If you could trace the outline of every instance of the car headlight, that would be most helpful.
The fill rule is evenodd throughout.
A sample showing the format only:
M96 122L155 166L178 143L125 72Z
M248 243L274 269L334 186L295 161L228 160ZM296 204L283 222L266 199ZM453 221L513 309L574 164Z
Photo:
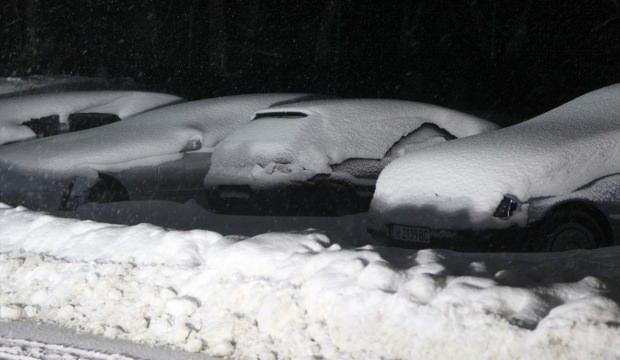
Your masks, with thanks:
M493 216L502 219L506 219L512 216L515 212L519 210L521 203L518 198L512 195L505 195L494 212Z

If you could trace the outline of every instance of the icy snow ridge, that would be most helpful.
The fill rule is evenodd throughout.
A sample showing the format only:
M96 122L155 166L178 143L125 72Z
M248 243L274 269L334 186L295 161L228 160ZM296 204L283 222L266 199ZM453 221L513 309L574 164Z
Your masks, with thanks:
M535 197L555 196L572 192L598 178L620 172L620 101L620 83L591 92L523 123L488 133L448 142L439 146L423 149L400 158L386 167L379 177L371 209L373 227L379 228L385 223L396 223L434 227L438 229L450 229L504 227L524 222L525 216L516 216L510 221L500 220L491 216L504 196L510 194L525 202Z
M125 227L60 219L7 207L0 209L0 272L5 276L0 284L0 314L7 319L27 318L56 323L97 334L153 344L171 345L190 351L237 358L286 359L321 358L336 359L425 358L452 359L509 358L542 359L571 358L620 358L619 248L552 254L462 254L445 251L359 248L344 250L322 235L310 233L270 233L247 239L224 237L208 232L175 232L144 225Z

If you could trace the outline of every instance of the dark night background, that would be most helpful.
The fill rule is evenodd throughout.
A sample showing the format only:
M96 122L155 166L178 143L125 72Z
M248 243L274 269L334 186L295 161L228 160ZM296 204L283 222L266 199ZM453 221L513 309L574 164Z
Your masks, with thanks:
M315 1L170 0L164 1L78 0L74 1L2 0L0 4L0 76L36 74L70 74L88 76L130 77L152 89L171 92L192 98L251 92L288 91L306 91L344 96L399 98L431 102L476 113L489 113L515 121L547 110L587 91L620 81L620 2L616 0L587 1L545 0L450 1L446 0L376 1L333 0Z

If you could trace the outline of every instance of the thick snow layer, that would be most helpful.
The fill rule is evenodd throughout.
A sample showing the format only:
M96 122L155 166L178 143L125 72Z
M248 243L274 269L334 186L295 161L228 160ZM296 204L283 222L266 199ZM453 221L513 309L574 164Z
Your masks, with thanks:
M345 251L318 233L266 234L243 240L205 231L173 232L147 225L125 227L54 218L20 209L2 208L0 212L0 312L4 318L37 320L64 325L92 333L141 342L176 346L191 351L238 358L283 359L373 359L388 358L411 359L450 359L511 358L529 359L586 358L620 358L620 288L620 248L547 254L462 254L445 251L359 248Z
M99 170L120 170L138 166L154 165L182 157L181 151L189 142L199 140L202 145L201 151L209 151L230 132L248 122L253 112L280 102L304 98L304 94L264 94L262 95L244 95L207 99L177 104L142 113L122 121L91 129L11 145L0 148L0 163L15 168L14 172L30 173L34 171L65 175L72 175L85 168Z
M352 158L381 159L397 141L427 123L434 124L456 137L464 137L495 129L495 124L462 113L432 105L404 101L368 99L351 99L347 100L325 100L278 107L256 113L257 118L222 141L215 149L210 170L205 180L206 185L227 184L248 184L259 186L285 181L304 180L320 173L331 173L331 166Z
M105 113L116 114L122 119L153 108L179 101L178 97L166 94L142 92L114 91L87 91L83 92L73 92L50 94L43 94L4 98L0 98L0 145L4 143L34 138L36 134L29 128L21 124L32 119L54 115L58 115L61 123L67 121L67 117L73 113Z
M446 229L477 227L502 227L524 222L528 204L509 221L492 218L493 213L504 196L510 194L525 202L533 198L566 194L604 176L620 172L620 101L620 85L613 85L584 95L548 112L520 124L474 137L452 141L442 145L412 153L393 162L381 173L371 207L373 227L380 229L386 222L429 226Z

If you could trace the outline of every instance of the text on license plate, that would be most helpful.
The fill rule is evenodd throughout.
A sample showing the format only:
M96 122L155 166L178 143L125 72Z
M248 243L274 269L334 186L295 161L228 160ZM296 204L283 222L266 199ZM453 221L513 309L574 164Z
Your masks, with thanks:
M408 226L402 225L392 225L390 237L396 240L411 242L415 242L427 244L430 243L430 231L428 228Z

